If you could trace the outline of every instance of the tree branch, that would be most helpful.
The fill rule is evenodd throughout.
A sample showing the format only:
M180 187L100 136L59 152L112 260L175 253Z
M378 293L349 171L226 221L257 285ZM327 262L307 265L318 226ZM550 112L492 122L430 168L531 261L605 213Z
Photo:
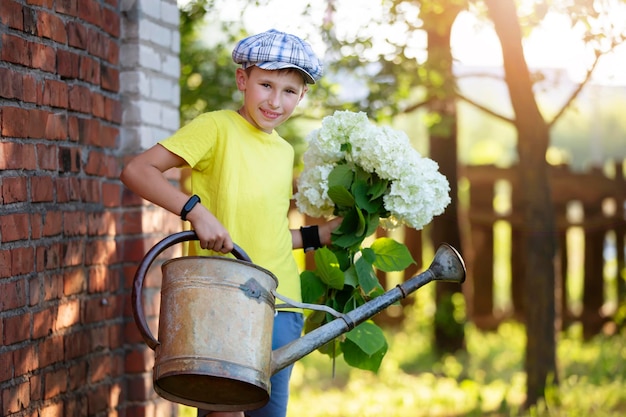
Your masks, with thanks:
M483 111L492 116L509 123L514 124L515 120L498 113L480 104L459 92L458 90L455 94L456 94L457 98Z

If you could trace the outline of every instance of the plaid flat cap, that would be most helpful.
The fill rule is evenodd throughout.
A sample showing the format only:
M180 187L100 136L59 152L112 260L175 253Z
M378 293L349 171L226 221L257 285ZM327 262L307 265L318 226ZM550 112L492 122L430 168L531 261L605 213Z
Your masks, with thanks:
M322 77L323 66L311 48L310 44L296 36L272 29L267 31L244 39L238 42L232 53L232 57L235 63L241 64L244 69L253 66L268 70L274 70L288 68L294 68L300 71L308 84L313 84Z

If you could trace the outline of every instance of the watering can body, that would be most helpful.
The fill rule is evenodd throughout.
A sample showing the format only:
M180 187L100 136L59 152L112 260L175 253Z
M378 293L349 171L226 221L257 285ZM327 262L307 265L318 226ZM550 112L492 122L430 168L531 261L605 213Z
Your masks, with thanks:
M465 279L465 267L459 254L450 245L440 247L430 268L393 289L346 314L337 314L338 318L279 349L272 351L272 336L277 280L271 272L253 264L243 250L236 245L232 252L236 259L219 256L211 257L185 257L168 260L163 264L158 339L153 336L146 322L142 301L143 280L151 264L161 252L173 244L196 239L195 231L188 231L172 235L162 240L147 253L136 272L132 292L132 305L135 322L146 344L156 352L153 373L154 390L162 397L178 403L213 411L243 411L259 408L267 403L271 391L270 380L272 375L354 327L432 280L460 282Z

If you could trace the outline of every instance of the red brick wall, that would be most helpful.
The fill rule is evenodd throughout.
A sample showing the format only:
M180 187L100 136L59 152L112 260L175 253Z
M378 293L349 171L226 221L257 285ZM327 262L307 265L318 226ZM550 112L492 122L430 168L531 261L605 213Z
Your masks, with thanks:
M150 385L152 354L145 348L132 321L129 297L135 267L147 249L146 236L154 242L155 236L177 226L176 220L157 210L153 215L140 199L125 191L118 178L125 158L118 150L122 119L122 102L119 89L120 14L118 0L0 0L0 414L4 416L137 416L168 415L171 405L157 399ZM158 301L158 279L148 280L148 300ZM149 302L147 314L155 321L155 304Z

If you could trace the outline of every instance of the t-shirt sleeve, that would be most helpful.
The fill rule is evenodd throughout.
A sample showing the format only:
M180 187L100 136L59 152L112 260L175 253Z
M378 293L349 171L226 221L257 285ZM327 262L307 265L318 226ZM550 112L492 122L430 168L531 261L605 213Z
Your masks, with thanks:
M201 161L206 159L213 149L218 134L217 129L217 124L209 112L197 117L174 133L173 135L159 142L163 146L171 152L184 159L190 167L194 167Z

